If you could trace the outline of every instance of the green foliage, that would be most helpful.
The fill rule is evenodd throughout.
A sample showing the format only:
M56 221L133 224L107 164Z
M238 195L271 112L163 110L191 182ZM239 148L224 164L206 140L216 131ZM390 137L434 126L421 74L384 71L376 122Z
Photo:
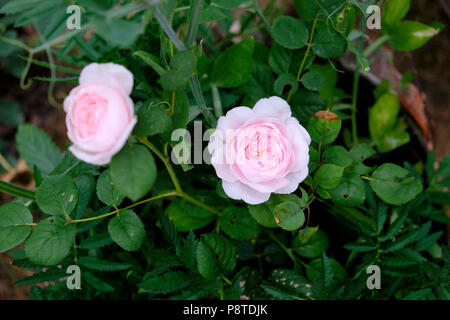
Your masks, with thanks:
M389 41L393 48L402 51L408 51L417 49L421 47L440 31L439 30L430 26L414 21L404 21L395 25L390 32L390 36Z
M206 226L214 220L214 215L210 212L202 208L196 206L182 199L179 199L174 201L165 209L165 213L170 217L178 231L184 231L195 230Z
M400 105L397 96L391 93L386 93L379 97L374 105L369 112L369 128L371 136L377 144L378 149L382 152L388 152L410 141L410 137L398 120L398 114L400 110Z
M229 236L234 239L239 240L248 240L255 236L259 231L259 227L257 223L249 213L247 209L243 208L235 207L232 206L225 209L222 213L219 220L219 224L223 231Z
M132 210L126 210L121 212L111 219L108 225L108 230L111 237L119 246L128 251L134 251L138 250L141 246L144 240L145 236L145 227L140 219Z
M20 155L27 163L30 168L34 168L36 166L44 177L52 171L61 161L62 157L58 149L48 136L40 129L35 126L27 124L20 125L16 136L17 146Z
M69 216L76 205L78 200L78 195L76 185L68 175L58 175L56 176L49 176L43 180L36 192L36 200L39 207L42 211L48 215L59 216Z
M197 248L197 264L199 273L205 278L211 278L219 275L223 273L225 275L231 272L235 268L236 262L236 250L229 240L222 236L214 233L203 234Z
M310 135L312 140L320 144L329 144L333 142L337 137L340 131L342 123L341 119L328 120L320 118L311 118L308 124L307 129Z
M288 16L284 16L277 19L274 23L272 29L272 34L275 41L280 45L288 49L299 49L303 47L307 44L309 36L309 32L307 28L303 23L296 19Z
M170 62L169 68L169 72L163 74L160 79L162 88L168 91L179 91L185 87L190 77L195 73L196 65L196 57L194 53L190 51L185 51L177 54L173 56Z
M388 163L381 166L372 173L370 182L371 186L377 195L384 201L389 204L396 205L401 205L411 200L421 192L423 188L421 182L407 170L393 164Z
M71 247L73 246L76 234L76 226L73 224L67 224L64 218L59 216L47 218L39 222L32 232L30 236L25 243L25 251L30 261L36 264L52 266L58 264L68 253Z
M345 299L450 299L450 251L445 243L445 226L450 220L444 212L450 203L450 155L437 162L433 151L422 159L423 151L410 136L412 130L404 119L396 92L412 80L412 74L404 74L399 88L385 80L374 91L375 99L355 87L350 91L352 75L336 62L349 50L358 69L366 73L374 62L371 53L387 41L394 50L408 51L423 47L443 26L405 20L410 6L410 0L390 0L383 3L381 36L368 47L363 42L368 36L355 22L366 19L366 8L375 1L337 0L293 0L297 16L286 16L282 9L270 5L262 12L251 0L208 0L198 6L196 1L158 1L78 0L82 10L82 29L65 30L67 0L0 1L0 69L16 77L22 89L28 88L28 64L39 67L40 74L32 80L47 82L49 101L59 103L62 95L53 90L55 82L77 83L81 68L92 62L121 64L133 73L134 84L131 96L138 120L125 146L103 167L79 161L69 150L62 150L37 126L23 123L28 119L24 103L12 100L13 91L0 100L0 122L16 132L17 152L32 171L37 191L21 188L18 181L0 183L0 190L17 197L11 202L0 206L0 252L8 251L14 266L35 272L15 285L32 285L30 299L246 299ZM171 141L171 131L180 127L201 138L193 128L193 121L201 121L205 130L216 127L217 118L236 106L252 106L260 99L276 95L288 101L293 115L311 136L307 177L292 194L271 194L269 201L252 206L228 197L210 165L172 163L171 153L179 142ZM0 142L2 170L16 165L18 158L7 134ZM67 290L65 279L68 265L81 266L82 290ZM382 290L367 290L367 267L374 264L382 268ZM37 32L32 35L20 29L26 26ZM242 8L243 15L234 15L234 8ZM192 147L193 141L184 141L186 147ZM62 87L66 95L70 88Z
M124 196L120 192L113 181L111 177L110 169L106 169L108 170L103 171L99 177L97 181L96 192L98 199L104 203L111 206L118 206L123 202Z
M253 37L248 37L239 43L232 46L221 53L215 61L212 72L212 81L219 86L226 88L232 88L240 86L244 84L248 81L253 69L253 61L252 57L255 43Z
M10 249L23 242L28 237L31 232L33 219L29 209L17 203L8 203L0 207L0 253Z
M120 193L135 201L145 195L152 187L156 179L157 172L155 160L148 149L141 145L128 145L119 153L113 157L110 167L112 180Z

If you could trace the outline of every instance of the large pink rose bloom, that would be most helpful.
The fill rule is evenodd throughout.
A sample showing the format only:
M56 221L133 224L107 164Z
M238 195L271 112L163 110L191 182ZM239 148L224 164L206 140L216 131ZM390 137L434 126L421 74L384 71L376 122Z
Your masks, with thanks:
M82 70L79 80L80 85L71 90L70 94L64 101L64 109L66 113L66 123L69 138L73 144L69 149L77 158L89 163L99 165L108 164L113 156L124 146L137 120L135 115L133 102L129 96L133 86L133 74L123 66L112 63L101 64L93 63L88 65Z
M308 133L291 114L290 106L278 96L259 100L253 109L246 107L237 107L227 112L226 116L219 117L217 128L211 137L208 148L212 156L211 161L219 178L221 178L224 191L230 197L237 200L242 200L253 205L262 203L268 200L272 192L282 194L293 193L298 187L299 183L307 177L308 171L310 137Z

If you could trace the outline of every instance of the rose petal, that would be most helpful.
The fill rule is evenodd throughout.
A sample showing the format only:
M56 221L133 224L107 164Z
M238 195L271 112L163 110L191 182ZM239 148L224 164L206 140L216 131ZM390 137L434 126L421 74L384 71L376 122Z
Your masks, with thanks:
M127 69L123 66L118 64L110 63L104 63L100 64L96 63L92 63L84 67L80 75L79 81L80 85L83 85L93 83L101 84L112 85L123 90L125 95L130 95L133 87L133 74Z
M278 97L274 96L274 97L260 99L253 108L253 112L260 117L269 117L278 119L284 122L291 117L291 111L290 107L286 101Z
M112 157L120 151L125 144L133 129L133 128L137 121L137 118L134 116L128 126L124 131L119 139L116 143L115 146L106 152L92 152L86 151L81 148L77 145L73 145L69 147L69 150L79 159L85 162L96 165L105 165L111 162Z
M225 193L231 198L237 200L242 200L249 204L255 205L263 203L270 198L270 193L263 193L259 192L244 184L238 181L234 182L229 182L223 179L222 184Z
M288 182L285 186L273 192L280 194L288 194L292 193L297 190L297 189L299 185L308 175L308 167L306 167L305 170L298 172L292 172L287 175L286 178Z
M220 130L224 135L225 139L226 137L227 130L236 129L240 128L248 119L254 116L252 109L245 107L236 107L227 112L226 116L221 116L218 120L217 126L217 130Z

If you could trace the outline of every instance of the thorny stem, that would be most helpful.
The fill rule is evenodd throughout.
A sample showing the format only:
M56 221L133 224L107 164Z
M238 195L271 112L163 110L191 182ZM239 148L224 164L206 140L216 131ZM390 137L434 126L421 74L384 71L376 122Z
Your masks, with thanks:
M310 36L307 46L307 49L305 53L302 61L298 71L296 79L298 83L299 81L300 83L300 78L307 59L309 55L311 48L315 30L316 25L318 17L318 15L317 15L314 20ZM292 90L291 90L288 95L287 102L289 102L292 96Z
M153 152L157 155L164 164L174 185L175 189L176 195L181 197L187 201L192 203L200 207L217 215L221 214L219 211L199 201L186 193L182 189L178 179L172 166L168 155L165 155L149 141L146 137L136 136L139 142L140 142L149 148Z
M270 34L271 28L270 24L268 21L259 5L257 0L253 0L253 6L257 14L262 21L265 27Z
M15 170L14 169L9 163L4 156L0 153L0 165L8 172L13 171L11 170Z
M113 211L98 216L87 218L74 220L70 219L68 223L78 223L91 221L104 218L109 216L114 215L122 211L127 210L142 204L148 203L148 202L160 199L167 197L176 196L178 195L176 191L168 191L170 192L163 193L156 196L151 197L135 203L126 207L122 208L117 208Z
M356 120L357 104L358 92L360 76L360 65L359 67L358 62L356 59L356 66L353 79L352 98L351 121L352 119L352 130L353 144L354 146L358 144L357 124ZM363 45L363 40L360 36L357 41L357 50L361 52ZM360 23L360 29L363 29L365 27L364 20L363 18Z
M291 248L287 248L270 230L264 229L264 230L273 241L277 243L280 248L285 252L294 263L295 265L297 262L297 261L301 263L304 267L308 267L306 263L296 257L295 256Z

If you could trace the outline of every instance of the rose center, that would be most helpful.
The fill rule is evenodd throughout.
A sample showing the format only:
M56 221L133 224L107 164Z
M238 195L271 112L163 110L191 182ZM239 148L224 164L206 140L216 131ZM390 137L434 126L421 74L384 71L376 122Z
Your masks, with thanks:
M250 125L242 130L237 136L235 142L236 150L238 157L238 164L243 164L242 168L248 168L248 167L262 175L273 175L283 170L282 162L284 162L286 155L286 146L279 130L274 127L265 125Z
M78 133L80 137L85 138L94 135L98 132L100 124L104 116L107 111L108 101L104 98L96 93L86 92L81 94L76 100L76 103L73 110Z

